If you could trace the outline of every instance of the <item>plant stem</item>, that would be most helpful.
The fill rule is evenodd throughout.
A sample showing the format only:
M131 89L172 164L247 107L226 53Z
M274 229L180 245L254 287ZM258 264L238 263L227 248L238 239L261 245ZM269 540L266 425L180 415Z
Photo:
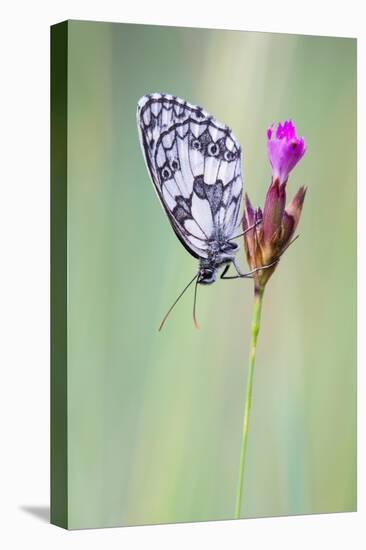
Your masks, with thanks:
M257 339L260 327L261 312L264 292L264 287L255 290L255 295L253 307L251 331L251 340L249 362L249 367L246 391L246 398L244 412L241 450L239 474L239 479L237 489L237 494L235 514L235 519L239 519L243 492L243 487L245 464L247 444L250 411L251 407L253 380L255 362Z

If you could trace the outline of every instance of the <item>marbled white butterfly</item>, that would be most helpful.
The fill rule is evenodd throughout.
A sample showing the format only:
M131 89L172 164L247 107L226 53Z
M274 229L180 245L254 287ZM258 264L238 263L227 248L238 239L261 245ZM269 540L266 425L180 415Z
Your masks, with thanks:
M198 272L171 307L161 324L160 329L171 310L188 287L196 280L195 298L198 284L211 284L216 280L217 272L221 266L226 265L221 278L236 278L250 275L241 273L235 261L238 244L232 242L238 222L243 187L241 167L241 148L230 129L201 108L169 94L153 93L144 96L139 100L137 110L137 123L141 145L147 168L160 201L178 238L191 255L199 260ZM231 262L235 267L238 275L231 277L224 277Z

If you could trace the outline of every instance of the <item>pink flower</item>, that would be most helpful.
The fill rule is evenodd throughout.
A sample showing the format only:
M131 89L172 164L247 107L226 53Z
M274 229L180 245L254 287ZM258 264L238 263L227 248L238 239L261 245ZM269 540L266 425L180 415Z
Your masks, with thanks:
M267 129L267 148L269 160L272 168L272 176L274 182L277 178L281 184L287 182L289 174L303 156L306 150L304 138L299 138L296 134L296 129L291 120L287 120L283 124L279 123L274 133L273 124Z
M276 268L280 258L291 242L300 219L306 192L306 187L300 187L290 203L286 206L286 185L289 174L305 153L304 138L297 138L295 127L290 120L278 125L275 137L272 136L273 132L272 127L267 130L268 141L267 146L269 159L272 167L272 179L267 191L263 210L253 208L246 194L244 200L244 213L243 220L244 244L248 263L251 270L256 271L253 275L256 292L263 289ZM266 269L258 269L262 267Z

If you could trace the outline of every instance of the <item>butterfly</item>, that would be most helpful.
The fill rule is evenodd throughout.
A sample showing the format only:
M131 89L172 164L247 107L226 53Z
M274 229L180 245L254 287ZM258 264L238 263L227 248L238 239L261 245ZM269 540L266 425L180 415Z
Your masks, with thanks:
M199 261L198 271L173 304L160 325L159 331L173 307L192 283L196 282L193 314L194 324L198 327L195 314L197 284L207 285L214 283L219 269L225 266L220 278L236 278L250 275L242 274L235 260L235 255L239 247L237 243L232 242L238 224L243 187L241 163L241 147L230 129L201 108L170 94L153 93L144 96L139 100L137 108L137 124L141 147L148 171L161 204L177 237L189 253ZM235 266L238 276L224 277L231 263Z

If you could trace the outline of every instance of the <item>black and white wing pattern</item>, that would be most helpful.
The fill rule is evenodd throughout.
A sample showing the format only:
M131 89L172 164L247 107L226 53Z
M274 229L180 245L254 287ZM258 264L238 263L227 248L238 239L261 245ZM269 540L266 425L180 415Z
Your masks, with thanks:
M148 170L158 196L176 234L188 251L196 258L207 258L211 244L225 242L231 238L237 226L243 187L241 169L241 151L240 146L229 128L217 120L201 108L169 94L153 93L142 97L138 103L137 114L137 122L142 149Z

